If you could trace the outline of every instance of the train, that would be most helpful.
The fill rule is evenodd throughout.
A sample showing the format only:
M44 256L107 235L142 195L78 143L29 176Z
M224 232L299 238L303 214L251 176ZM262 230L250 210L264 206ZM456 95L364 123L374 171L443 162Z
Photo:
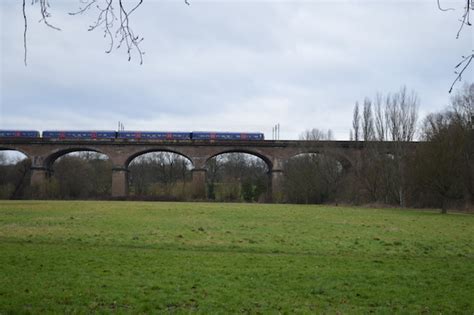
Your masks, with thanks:
M160 131L123 131L101 130L84 130L80 131L66 130L55 130L57 131L47 130L42 132L31 130L0 130L0 138L40 138L54 140L115 140L115 139L135 141L140 140L219 140L224 141L228 140L233 141L233 140L254 141L264 140L264 134L260 132L220 132L194 131L190 132Z

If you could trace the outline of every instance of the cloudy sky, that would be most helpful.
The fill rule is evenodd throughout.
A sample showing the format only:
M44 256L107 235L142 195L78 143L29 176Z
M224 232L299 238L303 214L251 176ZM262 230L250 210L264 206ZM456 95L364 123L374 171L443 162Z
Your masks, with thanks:
M456 37L464 0L440 0L443 7L454 7L455 11L441 12L435 0L390 1L370 0L253 1L249 0L219 1L190 0L190 7L180 0L146 0L130 19L134 32L143 36L144 64L140 66L138 57L129 62L123 49L106 55L107 43L101 31L87 32L88 27L98 15L93 9L83 16L69 16L68 12L78 10L79 0L51 0L51 23L62 29L55 32L39 22L39 5L27 5L28 23L28 67L23 64L23 19L20 0L2 0L0 4L1 16L1 34L0 129L115 129L119 120L130 130L201 130L262 131L271 139L273 124L281 123L281 139L297 139L300 133L308 128L332 129L337 139L348 139L354 102L377 92L395 92L403 85L418 92L420 100L420 116L444 108L449 102L448 90L454 78L453 66L474 47L474 30L467 28L456 41ZM473 82L472 67L463 80Z

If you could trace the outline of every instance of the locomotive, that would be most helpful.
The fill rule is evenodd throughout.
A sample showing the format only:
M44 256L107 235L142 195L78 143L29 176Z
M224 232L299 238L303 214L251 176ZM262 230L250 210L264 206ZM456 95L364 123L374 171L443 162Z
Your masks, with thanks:
M200 131L186 132L178 132L172 131L168 132L156 131L114 131L108 130L96 131L92 130L74 131L69 130L51 131L49 130L43 131L41 136L39 131L25 130L0 130L0 138L39 138L55 140L113 140L117 139L134 141L139 140L221 140L236 140L253 141L264 140L264 134L257 132L204 132Z

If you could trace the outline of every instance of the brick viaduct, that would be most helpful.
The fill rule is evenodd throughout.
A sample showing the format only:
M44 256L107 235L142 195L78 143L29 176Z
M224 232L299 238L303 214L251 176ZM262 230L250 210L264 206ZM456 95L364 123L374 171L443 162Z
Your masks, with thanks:
M40 139L0 139L0 150L14 150L23 153L32 161L31 168L32 173L31 180L31 185L41 185L47 178L51 172L53 163L60 157L71 152L86 151L92 151L106 155L113 164L112 175L112 197L126 197L128 193L128 166L133 159L143 154L154 152L170 152L178 154L188 159L192 165L192 178L196 198L205 198L206 162L210 159L221 154L234 152L247 153L261 158L268 166L272 200L278 201L282 188L284 165L287 160L297 155L307 153L318 153L335 157L347 171L355 163L357 155L368 147L368 143L349 141L211 141L184 140L180 141L154 141L100 140L51 140L38 138ZM393 151L395 143L387 142L369 142L388 153Z

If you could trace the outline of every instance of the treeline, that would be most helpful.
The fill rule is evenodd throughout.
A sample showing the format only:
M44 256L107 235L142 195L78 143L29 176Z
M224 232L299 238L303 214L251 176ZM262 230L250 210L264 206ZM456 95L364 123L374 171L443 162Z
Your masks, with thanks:
M385 95L378 94L374 99L366 98L361 105L357 102L354 107L352 127L350 134L351 140L361 143L366 148L353 158L354 164L347 170L335 154L331 156L312 154L293 159L287 164L285 186L287 201L301 203L339 202L353 204L381 204L405 207L439 207L445 212L448 208L472 209L474 181L474 132L473 127L474 105L474 84L466 85L458 94L453 97L448 108L440 112L428 114L418 125L418 98L414 92L408 92L406 88L402 88L396 93ZM315 129L302 134L302 139L313 140L329 140L332 134ZM383 143L389 141L394 149L389 151L384 148ZM413 145L417 130L420 143Z
M420 120L418 116L419 101L415 92L408 92L405 87L394 93L367 98L354 106L350 139L365 148L351 157L350 165L336 152L324 154L304 154L291 158L284 166L283 201L294 203L318 203L381 204L410 207L464 208L471 208L473 203L474 174L472 118L474 114L474 84L465 86L451 101L449 107L440 112L430 114ZM17 199L38 197L60 199L109 199L111 194L112 165L104 155L86 152L68 154L55 161L47 184L42 187L30 188L30 163L27 159L8 164L5 153L0 155L0 199ZM265 202L270 200L271 190L267 166L263 160L244 153L229 153L212 158L206 165L206 192L208 200L227 201ZM177 154L162 152L145 154L133 160L129 167L129 195L131 199L172 200L193 200L192 166L187 159ZM333 140L332 132L313 129L301 133L300 140ZM382 143L390 143L392 149L387 152ZM419 144L413 145L413 140L421 140Z

